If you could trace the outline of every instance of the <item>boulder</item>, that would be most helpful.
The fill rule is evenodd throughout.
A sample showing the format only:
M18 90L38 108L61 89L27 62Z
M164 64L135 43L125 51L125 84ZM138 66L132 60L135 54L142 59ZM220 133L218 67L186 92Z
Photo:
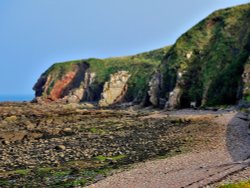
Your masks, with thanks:
M105 107L121 102L124 98L126 94L128 87L128 81L131 75L130 75L128 71L118 71L117 73L113 74L110 76L110 80L104 84L104 88L102 93L101 95L101 99L99 102L99 106L101 107Z
M154 106L158 106L159 104L159 95L160 89L161 79L161 75L162 77L161 73L156 73L152 78L149 83L149 92L148 90L149 99L150 103Z

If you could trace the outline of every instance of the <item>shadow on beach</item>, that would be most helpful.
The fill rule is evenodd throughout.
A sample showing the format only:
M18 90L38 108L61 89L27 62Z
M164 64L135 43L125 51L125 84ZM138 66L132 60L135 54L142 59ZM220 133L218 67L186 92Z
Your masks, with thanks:
M248 159L250 156L250 137L248 127L249 122L248 118L248 114L239 112L232 119L229 123L227 128L226 137L226 143L229 153L231 157L234 162L241 161Z

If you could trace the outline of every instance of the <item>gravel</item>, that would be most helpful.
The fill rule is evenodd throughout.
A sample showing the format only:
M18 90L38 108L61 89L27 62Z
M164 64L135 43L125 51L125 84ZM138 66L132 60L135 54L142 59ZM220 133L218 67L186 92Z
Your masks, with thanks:
M242 119L241 117L247 115L240 113L225 113L211 120L215 123L220 123L221 127L224 127L224 131L222 131L220 137L218 137L219 144L215 144L214 149L207 149L207 151L196 149L192 152L187 154L183 154L170 158L161 160L145 162L135 166L132 170L126 171L112 176L95 184L89 186L89 188L136 188L140 187L147 188L163 188L167 187L170 188L191 187L195 188L200 187L216 187L221 184L227 182L234 182L238 180L249 178L249 167L250 161L248 158L250 155L250 138L247 133L248 125L248 121ZM165 116L159 113L156 117L159 118L160 115ZM187 116L187 113L182 115ZM196 116L194 113L192 116ZM188 115L190 118L190 113Z

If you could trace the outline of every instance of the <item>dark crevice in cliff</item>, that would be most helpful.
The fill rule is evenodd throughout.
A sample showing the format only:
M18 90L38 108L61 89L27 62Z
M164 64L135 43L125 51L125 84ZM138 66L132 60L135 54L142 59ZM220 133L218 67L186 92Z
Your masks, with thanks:
M81 63L77 63L76 65L78 70L75 76L65 89L63 91L61 95L61 97L63 97L69 95L70 91L76 88L78 88L82 85L81 84L85 79L85 72L88 71L89 67L89 64L85 62Z

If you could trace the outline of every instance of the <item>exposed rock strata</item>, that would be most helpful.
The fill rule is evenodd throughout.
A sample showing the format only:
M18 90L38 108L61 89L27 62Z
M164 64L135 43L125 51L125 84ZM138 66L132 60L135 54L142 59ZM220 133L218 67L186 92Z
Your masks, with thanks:
M121 102L125 96L128 88L128 81L131 76L128 71L119 71L118 73L112 74L109 81L105 83L104 88L104 89L101 95L101 99L99 102L99 106L104 107Z
M158 106L159 104L159 93L161 89L160 87L162 80L162 75L160 73L156 73L152 78L149 83L149 92L148 90L149 99L150 103L154 106Z
M94 73L89 72L91 71L86 71L84 75L84 79L81 82L79 87L74 89L73 87L72 89L67 96L66 96L63 98L67 100L67 102L72 103L78 103L82 101L89 101L93 100L93 95L91 90L91 86L94 81L96 74Z
M75 64L71 66L68 70L63 69L64 67L61 68L51 74L47 72L44 73L33 88L36 92L36 97L40 97L40 99L47 100L55 101L60 99L65 101L72 102L79 102L85 99L87 100L91 98L90 87L95 75L94 73L90 73L89 69L89 65L84 62L80 64ZM52 70L55 67L51 67Z
M99 103L105 106L118 103L122 101L128 103L139 104L143 99L148 87L148 82L157 65L159 65L161 60L170 47L166 47L159 49L132 56L101 59L92 58L84 60L78 60L61 63L57 63L53 65L44 73L41 76L34 87L36 94L36 101L40 103L48 102L52 101L59 102L77 103L82 102L91 102L95 104ZM129 72L129 82L123 86L122 79L120 84L119 81L115 81L116 85L112 86L112 82L110 86L121 88L121 92L119 89L107 89L109 80L111 76L120 71L122 73ZM102 96L102 102L100 100Z
M79 60L60 64L56 64L43 74L35 86L36 96L38 101L47 101L45 100L75 102L94 101L98 103L102 106L108 106L122 101L142 103L149 105L164 107L172 109L190 107L190 103L196 106L234 105L240 100L243 95L243 100L250 100L249 77L249 68L247 64L250 53L250 27L249 23L250 17L250 4L246 4L239 6L217 11L210 15L181 36L171 48L164 48L157 50L132 56L116 58ZM128 84L120 83L119 89L114 89L115 86L109 85L109 78L120 71L128 71L130 75Z

